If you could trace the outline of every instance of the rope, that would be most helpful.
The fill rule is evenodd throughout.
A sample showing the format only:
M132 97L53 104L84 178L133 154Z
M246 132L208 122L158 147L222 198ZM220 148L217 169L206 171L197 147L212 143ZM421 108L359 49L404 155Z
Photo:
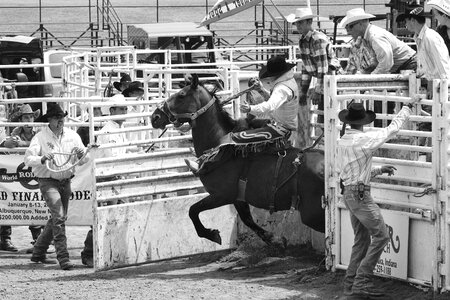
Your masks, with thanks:
M55 159L46 160L46 166L48 170L56 173L69 171L70 170L76 167L87 155L91 148L98 147L97 145L88 145L87 149L81 158L73 164L70 165L65 168L61 168L64 166L68 164L73 156L77 156L73 149L71 152L72 153L55 152L52 154L63 155L68 155L69 157L65 162L59 165L56 163ZM53 166L57 167L59 169L54 169Z
M413 196L416 197L422 197L426 195L429 195L433 193L436 193L436 190L431 187L429 187L425 188L422 192L414 193Z

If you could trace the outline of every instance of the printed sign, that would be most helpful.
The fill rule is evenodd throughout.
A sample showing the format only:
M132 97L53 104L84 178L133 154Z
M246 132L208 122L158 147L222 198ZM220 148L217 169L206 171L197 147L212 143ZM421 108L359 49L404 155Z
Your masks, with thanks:
M38 183L31 169L25 166L24 161L24 156L17 154L5 154L0 156L0 225L45 225L50 216L49 210L38 187ZM92 225L93 219L92 207L94 184L94 179L92 173L92 161L81 166L77 166L75 176L71 181L72 195L69 204L67 225Z
M219 0L207 14L204 18L200 24L201 26L205 26L219 20L235 14L247 9L258 4L264 0Z
M409 235L409 216L387 210L381 210L388 230L389 238L389 242L385 247L383 252L374 270L375 275L376 274L393 277L406 280L407 276L408 251Z

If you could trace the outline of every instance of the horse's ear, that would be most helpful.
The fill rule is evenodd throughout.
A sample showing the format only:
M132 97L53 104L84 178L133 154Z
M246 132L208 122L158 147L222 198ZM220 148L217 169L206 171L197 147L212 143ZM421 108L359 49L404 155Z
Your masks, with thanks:
M199 83L199 79L197 74L192 74L191 83L190 85L192 86L190 87L196 89L197 88Z

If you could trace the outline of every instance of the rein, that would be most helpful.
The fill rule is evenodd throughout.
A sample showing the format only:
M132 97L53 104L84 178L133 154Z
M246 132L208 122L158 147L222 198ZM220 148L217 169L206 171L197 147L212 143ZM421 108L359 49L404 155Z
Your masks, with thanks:
M166 115L168 119L171 124L180 123L178 119L188 119L190 123L206 112L215 102L217 98L215 94L212 94L212 98L211 99L207 104L196 111L191 113L182 113L178 114L172 111L169 106L167 102L167 100L165 100L161 106L160 110Z

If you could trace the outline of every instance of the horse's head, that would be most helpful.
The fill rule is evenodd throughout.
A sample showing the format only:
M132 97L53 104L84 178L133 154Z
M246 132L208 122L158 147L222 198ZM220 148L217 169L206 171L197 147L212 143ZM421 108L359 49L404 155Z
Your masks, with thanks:
M199 80L197 75L193 74L192 79L190 84L171 96L160 105L154 112L151 118L152 126L155 128L164 129L166 125L173 124L177 127L187 122L191 123L198 117L207 111L214 103L215 99L211 93L199 84Z

